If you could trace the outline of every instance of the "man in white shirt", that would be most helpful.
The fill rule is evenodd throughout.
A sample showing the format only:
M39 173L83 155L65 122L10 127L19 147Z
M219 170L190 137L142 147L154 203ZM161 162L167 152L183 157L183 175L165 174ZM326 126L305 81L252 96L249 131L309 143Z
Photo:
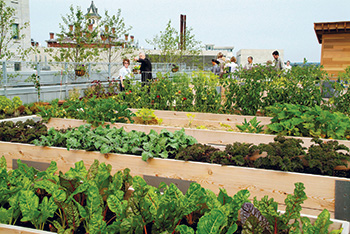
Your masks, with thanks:
M251 56L248 57L248 62L244 67L244 69L248 69L246 70L251 69L252 69L253 65L253 57Z

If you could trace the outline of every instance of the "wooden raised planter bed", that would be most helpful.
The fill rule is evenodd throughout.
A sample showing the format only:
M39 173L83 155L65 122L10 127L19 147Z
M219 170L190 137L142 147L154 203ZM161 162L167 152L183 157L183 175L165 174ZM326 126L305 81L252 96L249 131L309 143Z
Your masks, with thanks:
M52 234L55 232L51 232L34 229L11 225L0 224L0 234Z
M239 130L236 128L236 124L241 125L245 119L249 121L256 116L231 115L227 114L218 114L195 112L184 112L172 111L154 110L154 114L159 118L163 120L161 125L167 125L179 127L189 127L190 119L192 119L191 126L196 127L200 126L204 126L209 129L213 128L221 130L226 130L220 123L227 125L234 129ZM261 117L257 116L257 120L261 122L260 125L266 125L270 123L271 117ZM129 109L135 113L140 109ZM188 114L194 116L193 118L187 117Z
M144 162L140 156L116 154L102 154L98 152L89 152L81 150L72 150L68 151L64 148L50 147L43 147L26 144L4 142L0 142L0 153L5 156L8 165L8 169L12 169L13 159L17 159L47 163L52 161L56 161L59 170L66 172L69 168L74 167L74 163L83 160L86 167L89 167L95 159L112 165L112 173L126 168L130 169L133 176L137 175L142 176L153 176L191 181L195 181L204 187L218 193L220 188L225 188L230 196L242 189L248 189L251 194L251 198L255 197L260 198L266 195L274 199L280 204L284 203L287 194L292 194L294 189L294 183L301 182L305 185L308 198L303 205L303 209L302 213L310 215L318 215L323 209L327 209L331 213L331 217L335 218L335 193L336 181L344 181L350 184L350 179L343 178L296 173L232 166L223 166L215 164L202 163L198 162L187 162L178 160L154 158ZM282 211L283 206L279 206Z
M219 130L209 130L201 129L185 128L185 133L196 138L198 142L203 144L220 145L224 145L231 144L235 142L239 142L252 143L257 145L261 143L267 144L274 141L276 135L260 134L246 133L225 131ZM119 128L123 127L127 131L133 131L131 130L142 131L148 133L152 129L159 133L162 129L166 129L172 132L176 130L180 130L180 127L165 126L157 125L126 124L120 123L113 124L109 124L113 127ZM56 129L66 129L70 127L78 127L87 123L83 120L69 119L51 118L47 125L49 128L53 127ZM292 137L295 138L302 139L304 143L303 144L304 147L310 147L313 143L311 142L312 138L306 137ZM350 148L350 141L342 140L336 140L340 143ZM322 139L325 141L330 141L330 139ZM288 136L287 136L287 138L293 138Z

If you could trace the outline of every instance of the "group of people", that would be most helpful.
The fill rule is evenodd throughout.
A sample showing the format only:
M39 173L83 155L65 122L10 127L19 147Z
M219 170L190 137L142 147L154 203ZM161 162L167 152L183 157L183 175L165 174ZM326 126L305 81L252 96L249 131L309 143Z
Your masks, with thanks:
M216 59L212 59L212 66L211 70L213 73L221 78L222 77L224 73L231 73L237 70L239 67L236 62L238 61L236 59L233 55L229 61L225 58L222 52L219 52ZM266 65L272 65L277 71L286 70L291 70L292 66L291 67L289 59L285 65L283 61L279 56L279 52L277 50L272 53L272 55L274 60L272 61L270 60L266 62ZM244 65L243 69L252 69L253 67L253 58L254 57L250 56L247 59L247 64Z
M213 67L210 69L213 73L221 78L226 73L232 73L236 71L239 67L236 59L233 55L229 61L224 56L222 52L219 52L216 59L212 59L212 63ZM142 87L148 82L152 81L152 65L150 61L146 56L144 52L140 52L138 57L134 57L134 61L141 63L140 69L141 73L141 77ZM131 61L128 59L123 59L123 67L119 71L118 77L120 80L120 90L123 91L125 90L125 86L124 82L126 78L129 78L133 76L133 74L129 66ZM289 59L285 65L279 55L279 53L277 50L272 53L274 60L272 61L270 60L266 62L266 65L273 65L277 71L286 70L290 70L291 68ZM249 56L247 60L249 62L242 68L247 69L251 69L253 66L253 57Z
M217 59L212 59L212 63L213 67L211 69L212 72L220 77L222 77L225 72L234 72L238 67L236 58L233 55L229 61L225 60L224 56L222 52L219 52L217 56Z
M141 63L140 67L142 87L148 82L152 81L152 65L150 61L143 52L140 52L138 57L134 57L134 61ZM124 91L125 89L125 79L130 78L134 75L133 74L129 66L130 64L130 60L128 59L123 59L123 66L119 71L118 77L120 80L120 91Z

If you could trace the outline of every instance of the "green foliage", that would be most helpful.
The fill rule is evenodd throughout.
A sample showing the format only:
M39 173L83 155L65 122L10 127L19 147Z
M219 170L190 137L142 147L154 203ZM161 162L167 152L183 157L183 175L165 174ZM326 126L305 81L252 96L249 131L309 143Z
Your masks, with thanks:
M142 124L147 124L145 125L152 124L160 124L162 123L162 119L156 118L158 117L154 114L154 110L145 108L141 108L143 109L139 109L135 114L137 118L138 116L139 120L138 122L140 122Z
M227 113L234 113L233 110L238 110L245 115L255 115L258 110L264 111L265 107L278 103L286 103L303 105L308 106L320 105L322 100L322 95L320 83L320 79L324 79L324 72L317 66L310 66L296 67L290 72L286 73L282 72L278 72L270 66L255 65L252 69L239 69L231 75L240 79L230 79L230 75L222 82L225 89L224 112Z
M310 146L304 160L308 161L307 170L316 171L316 173L326 175L334 175L334 168L337 166L342 166L347 167L347 161L350 161L349 148L343 145L336 141L332 141L324 142L321 140L315 138L311 140L316 143Z
M37 113L44 119L42 120L48 121L50 118L55 117L64 118L62 117L71 118L85 120L90 123L94 126L98 126L107 122L113 123L118 122L124 123L129 122L133 122L132 117L135 116L127 107L126 105L122 105L116 102L113 98L103 99L99 99L94 96L92 98L79 100L69 100L62 106L58 106L58 100L53 101L51 106L44 108L40 108L40 113Z
M8 61L17 56L22 57L26 55L27 51L23 50L20 45L15 51L11 49L12 45L10 45L18 40L23 39L26 35L22 33L24 29L29 26L29 22L24 22L23 25L18 25L18 21L16 19L16 9L12 7L7 5L7 1L0 0L0 29L1 33L0 38L0 61ZM16 28L16 32L13 28L15 24L19 26Z
M25 122L19 121L15 123L11 121L0 122L0 141L16 142L25 143L31 143L34 139L38 139L40 136L48 134L47 133L47 127L41 122L35 122L32 120L26 120Z
M322 110L319 106L310 107L298 105L284 104L275 104L275 105L267 108L273 118L271 120L271 124L267 125L268 128L267 133L278 134L293 136L318 137L336 139L347 139L350 128L350 121L349 117L339 112L331 112L326 110Z
M232 75L239 77L240 80L228 78L224 79L223 85L227 91L226 90L225 96L226 94L225 110L230 113L233 108L240 111L244 115L255 115L257 111L263 107L263 103L261 97L266 88L268 79L269 81L272 77L276 76L274 69L268 69L263 66L258 65L250 69L239 69Z
M99 163L96 159L88 170L82 161L75 163L75 167L71 168L65 173L56 173L57 169L56 163L52 162L46 171L38 171L18 160L18 169L7 171L6 167L0 167L0 222L21 225L29 221L35 228L47 230L50 222L50 231L61 233L144 233L206 233L233 234L238 228L239 213L242 226L242 233L251 233L258 230L270 233L281 233L286 230L297 234L302 230L306 234L321 233L327 233L331 222L329 212L325 209L319 216L317 220L313 225L307 218L300 218L301 205L306 198L303 183L296 183L294 193L285 198L286 212L282 214L277 211L277 203L265 196L259 201L254 197L254 207L249 201L250 193L246 190L241 190L231 197L222 188L218 196L196 183L192 183L184 195L174 184L167 185L162 182L157 189L149 185L139 176L131 177L129 168L111 175L112 167L103 163ZM134 187L133 192L128 195L130 186ZM303 222L300 229L298 218ZM330 233L340 233L338 229ZM0 162L5 161L3 156Z
M87 45L96 43L96 40L99 33L97 28L92 29L94 30L89 30L89 23L80 7L76 7L75 10L72 4L69 9L70 11L66 16L62 16L62 21L64 21L59 25L61 32L57 34L58 38L57 39L59 43L67 43L67 38L72 41L72 42L68 48L62 47L58 48L58 50L53 50L51 47L45 50L50 53L54 61L59 62L72 62L74 65L74 71L79 66L95 60L99 56L99 51L97 46L85 46ZM72 27L72 30L69 28Z
M236 125L237 128L242 132L255 133L259 133L263 132L264 125L260 126L261 121L257 121L257 118L255 117L248 122L247 121L245 118L244 121L242 125Z
M34 144L42 146L52 146L67 147L67 149L81 149L91 151L99 151L103 154L108 153L117 153L142 155L142 159L146 162L149 158L158 157L165 158L174 157L179 150L197 142L193 137L186 135L183 129L173 133L163 129L160 134L159 134L152 129L148 135L143 132L139 132L135 131L127 132L122 128L118 129L108 127L104 128L101 126L91 130L91 125L83 125L75 129L68 130L64 133L57 131L52 128L48 131L47 136L41 136L39 141L35 139Z
M33 113L28 109L28 107L22 105L22 100L17 96L13 97L12 100L9 99L4 96L0 96L0 119L16 117L24 115L29 115Z
M273 142L266 144L259 144L258 148L260 153L266 152L267 153L266 157L260 157L254 162L254 166L258 168L262 168L279 170L286 171L303 171L304 168L302 159L299 157L305 155L305 148L301 144L303 143L302 140L293 138L287 138L280 136L275 137Z
M249 157L257 150L257 146L254 146L251 144L235 142L235 143L226 146L225 150L221 151L217 148L207 145L199 144L195 144L184 149L179 151L175 158L180 160L191 161L214 163L225 165L247 166L251 166L252 163L250 162Z
M186 33L184 37L183 48L180 48L181 40L180 35L176 29L171 26L171 20L169 20L164 31L161 31L159 35L157 35L152 39L147 39L146 42L151 45L156 49L160 50L160 56L158 57L154 56L151 58L153 62L154 61L166 63L180 63L186 61L186 56L190 56L193 60L196 56L200 54L201 48L201 42L195 39L195 37L192 33L193 29L185 27Z
M26 79L25 82L32 82L37 92L39 102L41 99L41 89L40 80L40 76L37 75L33 73L33 74Z

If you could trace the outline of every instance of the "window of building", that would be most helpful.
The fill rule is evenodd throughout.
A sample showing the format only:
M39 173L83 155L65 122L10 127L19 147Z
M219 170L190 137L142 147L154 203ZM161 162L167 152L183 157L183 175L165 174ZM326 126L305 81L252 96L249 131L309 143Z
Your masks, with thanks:
M21 63L19 62L15 62L14 65L14 70L16 71L20 71L21 69Z
M13 39L19 39L19 25L15 23L16 24L12 24L12 31Z

